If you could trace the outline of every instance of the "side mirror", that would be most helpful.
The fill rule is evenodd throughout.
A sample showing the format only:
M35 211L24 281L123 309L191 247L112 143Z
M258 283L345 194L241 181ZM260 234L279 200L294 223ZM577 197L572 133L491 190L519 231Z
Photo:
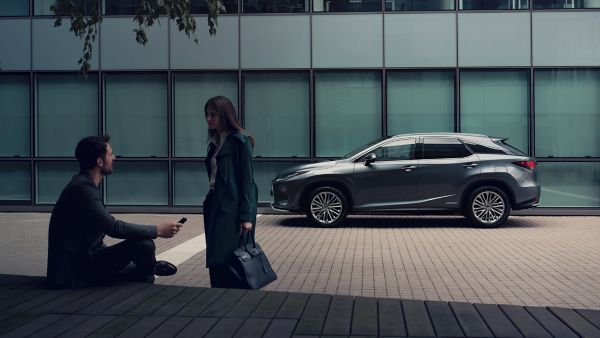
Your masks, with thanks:
M371 166L369 165L377 160L376 154L374 153L370 153L366 155L364 159L365 163L365 166Z

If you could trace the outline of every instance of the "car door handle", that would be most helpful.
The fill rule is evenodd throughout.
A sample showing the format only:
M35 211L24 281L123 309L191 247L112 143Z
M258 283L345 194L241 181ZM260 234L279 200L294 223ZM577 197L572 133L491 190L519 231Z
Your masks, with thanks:
M412 170L417 168L416 166L412 165L408 166L407 166L400 168L406 172L408 172L412 171Z
M470 168L476 167L479 164L475 163L470 163L468 164L464 164L463 167Z

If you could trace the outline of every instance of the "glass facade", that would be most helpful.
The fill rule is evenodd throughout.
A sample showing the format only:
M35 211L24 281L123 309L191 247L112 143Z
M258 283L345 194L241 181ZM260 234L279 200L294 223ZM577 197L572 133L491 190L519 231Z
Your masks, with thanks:
M116 156L115 173L106 179L102 187L106 205L140 207L201 206L208 184L204 164L207 142L207 129L203 110L206 99L219 94L231 98L244 127L256 138L255 171L260 203L270 202L270 182L278 171L290 166L338 157L361 145L385 135L420 132L469 132L509 138L509 143L537 158L543 189L541 207L599 208L600 136L600 60L597 56L600 1L454 0L361 0L264 0L224 1L227 15L220 18L217 36L210 37L200 23L206 16L198 16L198 46L184 37L165 19L155 33L149 32L149 47L136 47L130 21L139 1L99 1L103 14L126 17L103 20L94 72L84 77L75 74L76 60L63 37L43 31L52 27L49 9L54 0L0 1L0 47L0 67L0 205L51 205L78 168L73 154L77 140L88 135L108 133ZM192 0L192 14L204 14L207 10L205 1ZM390 149L386 156L405 156L410 149ZM50 51L40 42L56 38L56 51ZM93 1L80 0L89 12ZM59 60L75 59L66 67Z

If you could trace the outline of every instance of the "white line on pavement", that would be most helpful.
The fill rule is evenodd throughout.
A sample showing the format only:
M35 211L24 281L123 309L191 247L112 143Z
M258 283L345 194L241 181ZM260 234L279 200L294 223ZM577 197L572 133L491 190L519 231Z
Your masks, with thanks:
M177 266L199 253L206 249L205 235L201 234L179 245L160 254L156 258L156 260L164 260L169 262ZM262 215L257 215L257 220L260 216Z

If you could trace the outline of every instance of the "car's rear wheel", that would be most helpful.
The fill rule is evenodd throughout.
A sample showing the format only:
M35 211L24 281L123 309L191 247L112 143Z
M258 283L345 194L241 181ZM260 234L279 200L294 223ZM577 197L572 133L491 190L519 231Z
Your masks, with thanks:
M314 190L310 193L308 201L306 205L306 213L308 218L316 225L323 227L334 227L340 224L346 217L348 209L347 199L341 191L333 187L321 187Z
M485 186L475 189L470 195L465 210L466 216L476 225L482 227L497 227L503 224L509 216L511 208L509 199L504 191L494 186Z

